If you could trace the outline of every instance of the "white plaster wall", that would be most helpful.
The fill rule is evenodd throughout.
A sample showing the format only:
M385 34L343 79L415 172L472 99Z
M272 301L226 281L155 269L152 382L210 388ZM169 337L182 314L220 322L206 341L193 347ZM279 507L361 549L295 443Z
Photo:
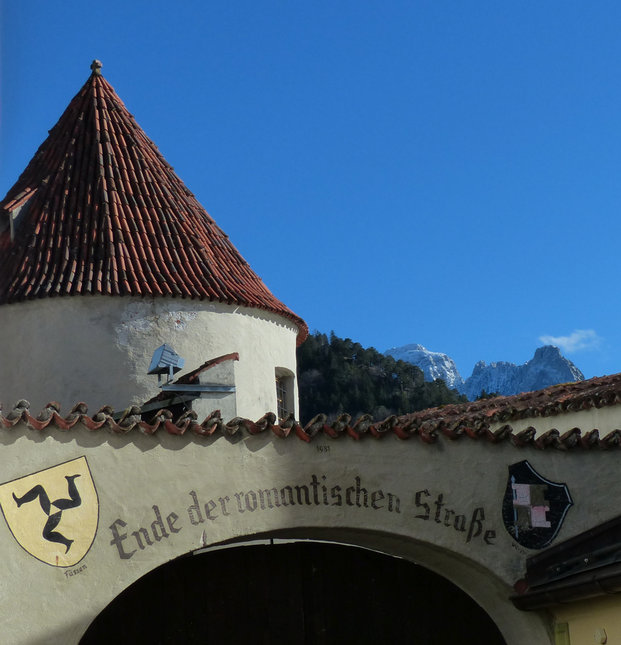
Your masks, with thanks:
M153 351L163 343L169 344L186 361L183 372L192 370L207 360L231 352L239 352L239 362L235 365L237 414L255 420L268 411L276 411L275 368L282 365L295 373L297 327L288 319L260 310L204 301L162 298L148 299L96 296L78 296L46 299L0 306L0 398L6 411L19 398L30 400L35 416L50 400L61 402L61 412L67 413L74 403L84 400L92 413L105 404L122 411L130 404L143 402L158 393L157 377L146 375Z
M237 393L234 392L230 393L203 393L201 398L195 399L192 403L192 408L197 414L199 419L204 419L215 409L219 409L223 419L231 419L238 416L236 401ZM237 380L236 373L237 361L231 360L221 363L201 373L198 378L200 384L222 385L227 386L234 386Z
M0 432L0 484L85 455L99 496L99 527L90 551L74 568L87 567L69 577L65 569L45 564L24 552L0 517L0 551L5 565L0 583L0 619L6 644L76 643L97 614L131 583L163 563L203 547L254 535L325 539L366 546L409 559L440 573L465 590L485 609L500 628L508 644L549 643L544 614L518 611L511 604L512 584L524 574L526 557L534 553L515 544L502 524L501 507L507 481L507 465L527 458L540 473L568 484L575 502L557 539L562 540L593 525L593 516L616 515L621 482L615 474L619 457L617 451L561 452L517 449L508 443L496 445L466 439L427 445L415 439L405 442L391 435L381 440L317 439L309 445L295 437L280 440L271 433L230 438L132 434L116 435L77 427L73 430L36 433L22 426ZM234 495L276 487L307 485L314 475L329 488L327 505L319 487L317 502L239 510ZM140 550L132 533L154 522L154 504L165 520L174 512L178 531ZM467 534L445 524L443 512L436 522L433 503L442 493L444 505L469 519L482 508L481 529L468 541ZM332 504L331 487L340 485L342 494L358 477L369 495L369 504ZM193 490L203 512L203 522L193 523L189 517ZM432 515L424 520L416 495L426 489ZM122 558L111 527L123 536L121 547L129 557ZM399 510L388 508L388 493L399 498ZM608 488L609 497L590 496L594 488ZM371 495L380 489L384 495L372 509ZM221 508L219 497L228 498L227 514ZM22 606L37 607L26 615L19 612ZM64 518L57 530L65 530Z

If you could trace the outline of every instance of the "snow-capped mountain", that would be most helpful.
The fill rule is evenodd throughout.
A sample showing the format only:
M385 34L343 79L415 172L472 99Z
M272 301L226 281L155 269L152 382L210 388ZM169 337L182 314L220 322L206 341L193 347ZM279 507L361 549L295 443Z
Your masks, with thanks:
M442 353L429 351L423 346L419 344L409 344L401 347L388 349L384 354L389 355L398 360L403 360L411 363L417 366L422 370L426 381L433 381L437 379L443 379L448 387L457 389L461 392L464 382L460 374L454 361L447 355Z
M445 354L430 351L418 344L411 344L396 348L391 348L384 353L417 365L423 372L426 380L443 379L449 387L455 388L471 400L475 399L483 392L507 395L536 390L560 383L584 380L584 375L573 363L563 356L558 348L550 345L541 347L536 350L533 358L521 365L500 361L487 364L483 361L477 362L471 376L464 381L452 359Z
M467 379L461 392L465 394L471 400L475 399L484 390L489 393L494 392L499 394L506 395L536 390L560 383L584 380L584 375L574 364L562 355L558 347L548 345L536 349L534 357L522 365L505 362L493 362L488 365L482 360L475 365L472 375Z

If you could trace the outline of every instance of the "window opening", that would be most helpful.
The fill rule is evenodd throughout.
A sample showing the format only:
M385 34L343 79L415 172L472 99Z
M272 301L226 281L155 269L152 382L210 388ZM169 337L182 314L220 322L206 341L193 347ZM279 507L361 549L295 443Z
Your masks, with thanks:
M283 419L287 416L289 412L287 404L287 377L277 375L276 378L277 411L278 419Z

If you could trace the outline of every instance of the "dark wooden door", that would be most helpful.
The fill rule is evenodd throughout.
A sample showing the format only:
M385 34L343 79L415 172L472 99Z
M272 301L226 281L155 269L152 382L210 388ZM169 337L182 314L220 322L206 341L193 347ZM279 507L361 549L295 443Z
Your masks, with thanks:
M407 561L357 548L323 543L298 542L265 546L245 546L215 551L174 561L150 573L123 592L97 617L81 641L81 645L106 643L159 644L292 644L309 645L386 644L442 645L471 643L491 645L502 645L504 641L493 622L475 602L445 579Z

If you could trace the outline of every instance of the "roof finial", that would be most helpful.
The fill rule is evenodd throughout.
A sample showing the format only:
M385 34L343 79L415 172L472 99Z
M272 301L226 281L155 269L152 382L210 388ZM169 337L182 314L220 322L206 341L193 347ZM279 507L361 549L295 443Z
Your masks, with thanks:
M90 66L91 71L92 70L94 75L100 76L101 74L102 63L99 60L95 59Z

